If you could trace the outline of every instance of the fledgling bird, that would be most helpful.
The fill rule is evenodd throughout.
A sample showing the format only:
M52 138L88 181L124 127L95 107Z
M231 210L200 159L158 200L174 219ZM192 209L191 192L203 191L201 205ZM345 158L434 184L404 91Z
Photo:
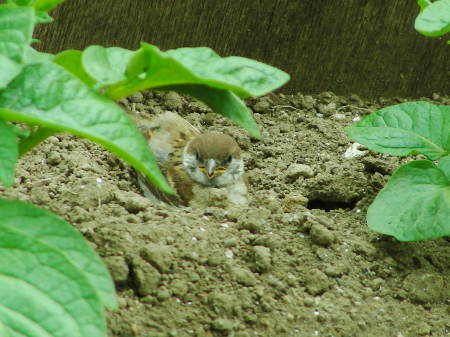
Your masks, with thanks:
M227 201L233 204L247 205L248 201L248 194L247 183L244 173L244 163L241 155L241 151L235 139L225 134L219 133L201 133L193 126L183 118L172 112L165 112L149 121L134 113L130 115L147 140L150 147L163 174L174 191L176 195L170 195L163 192L152 184L142 173L138 172L138 180L145 196L154 202L161 201L174 206L188 206L194 208L200 208L214 205L212 189L225 188Z

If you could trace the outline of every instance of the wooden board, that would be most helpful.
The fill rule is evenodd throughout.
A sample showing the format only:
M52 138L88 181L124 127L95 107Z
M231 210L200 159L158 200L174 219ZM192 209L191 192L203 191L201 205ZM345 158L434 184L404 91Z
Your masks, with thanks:
M299 92L306 94L328 91L344 95L357 94L364 98L390 97L397 96L418 98L423 95L428 97L433 93L450 94L450 82L450 49L445 38L426 38L414 30L414 21L418 11L417 1L391 0L306 0L298 1L276 0L267 1L247 0L221 1L193 0L113 0L95 1L80 0L66 2L56 8L51 14L55 19L55 23L38 26L35 37L42 41L37 49L53 53L68 49L82 49L91 44L138 49L140 41L152 43L164 50L187 46L209 46L222 56L237 55L259 60L275 66L289 73L293 79L280 90L287 94Z

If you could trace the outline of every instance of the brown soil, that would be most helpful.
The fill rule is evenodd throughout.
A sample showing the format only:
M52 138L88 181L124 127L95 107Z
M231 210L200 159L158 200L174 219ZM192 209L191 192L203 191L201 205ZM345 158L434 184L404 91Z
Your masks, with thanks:
M110 336L226 336L233 337L268 336L442 336L450 334L449 306L450 246L446 238L421 242L403 243L371 231L366 225L365 216L367 208L395 169L410 158L398 158L366 151L356 158L348 159L343 154L352 144L344 131L354 120L380 108L398 103L399 99L364 102L356 96L344 98L326 92L315 96L298 95L282 97L271 95L247 101L264 137L260 140L252 137L225 118L214 114L204 105L173 93L152 93L136 94L120 103L150 116L167 110L178 112L201 130L224 132L234 137L244 151L252 201L250 207L210 208L203 210L171 210L159 205L153 205L141 195L133 169L95 143L66 134L59 134L50 138L20 161L14 188L0 191L0 196L33 202L61 216L73 224L92 244L110 270L117 286L120 310L107 313Z

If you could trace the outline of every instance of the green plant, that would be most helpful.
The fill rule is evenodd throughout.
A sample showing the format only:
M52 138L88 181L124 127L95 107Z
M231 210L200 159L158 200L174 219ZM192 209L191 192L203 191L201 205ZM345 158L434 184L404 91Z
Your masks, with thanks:
M240 99L270 92L288 81L289 77L286 73L256 61L238 57L221 58L209 48L184 48L162 52L156 47L145 43L135 52L119 48L88 47L83 51L70 50L54 55L38 52L30 46L35 22L45 23L52 20L46 13L64 0L9 0L7 4L0 6L0 179L6 187L12 186L18 158L56 132L68 132L93 140L119 155L133 166L147 175L152 182L167 192L171 192L156 164L146 142L125 112L113 101L143 89L172 90L188 94L205 102L215 111L228 117L254 135L260 136L251 114ZM113 282L101 260L84 239L72 226L54 215L25 202L0 200L0 336L105 336L106 330L103 306L117 308ZM10 122L20 122L29 127L20 128Z
M351 139L362 144L375 151L391 155L402 156L422 154L429 160L412 161L402 165L391 177L385 187L381 190L368 210L367 215L368 226L373 230L380 233L391 235L402 241L414 241L450 235L450 158L450 106L436 105L425 102L408 102L379 110L365 117L360 121L346 128L347 132ZM437 166L433 161L439 160Z
M444 35L450 32L450 0L440 0L433 2L426 0L419 0L418 3L421 8L421 12L416 19L415 24L415 29L425 36L431 36L431 37Z
M408 162L395 171L384 188L380 191L367 213L367 222L369 227L376 232L393 236L401 241L416 241L450 235L450 183L450 110L449 106L438 106L425 102L409 102L383 109L373 113L345 129L351 139L364 145L374 151L391 155L402 156L422 154L428 159ZM427 36L439 36L450 32L450 0L440 0L433 2L426 0L418 0L421 11L416 20L415 29ZM437 166L433 161L439 160Z

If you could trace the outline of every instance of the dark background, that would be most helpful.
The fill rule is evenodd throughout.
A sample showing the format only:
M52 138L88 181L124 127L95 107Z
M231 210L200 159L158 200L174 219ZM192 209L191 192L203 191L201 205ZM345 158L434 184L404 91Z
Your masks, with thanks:
M414 21L419 11L416 0L304 0L300 1L276 0L241 0L225 1L203 0L106 0L100 1L68 0L50 13L56 22L38 26L34 36L42 41L36 48L41 51L55 53L68 49L83 49L89 45L118 46L134 50L139 48L139 42L144 41L158 46L163 50L188 46L209 46L222 56L238 55L258 60L277 67L289 73L293 79L280 90L287 94L299 92L312 94L324 91L331 91L340 95L357 94L364 98L371 98L400 96L410 98L429 97L432 93L449 94L450 47L444 38L431 38L423 36L414 29Z

